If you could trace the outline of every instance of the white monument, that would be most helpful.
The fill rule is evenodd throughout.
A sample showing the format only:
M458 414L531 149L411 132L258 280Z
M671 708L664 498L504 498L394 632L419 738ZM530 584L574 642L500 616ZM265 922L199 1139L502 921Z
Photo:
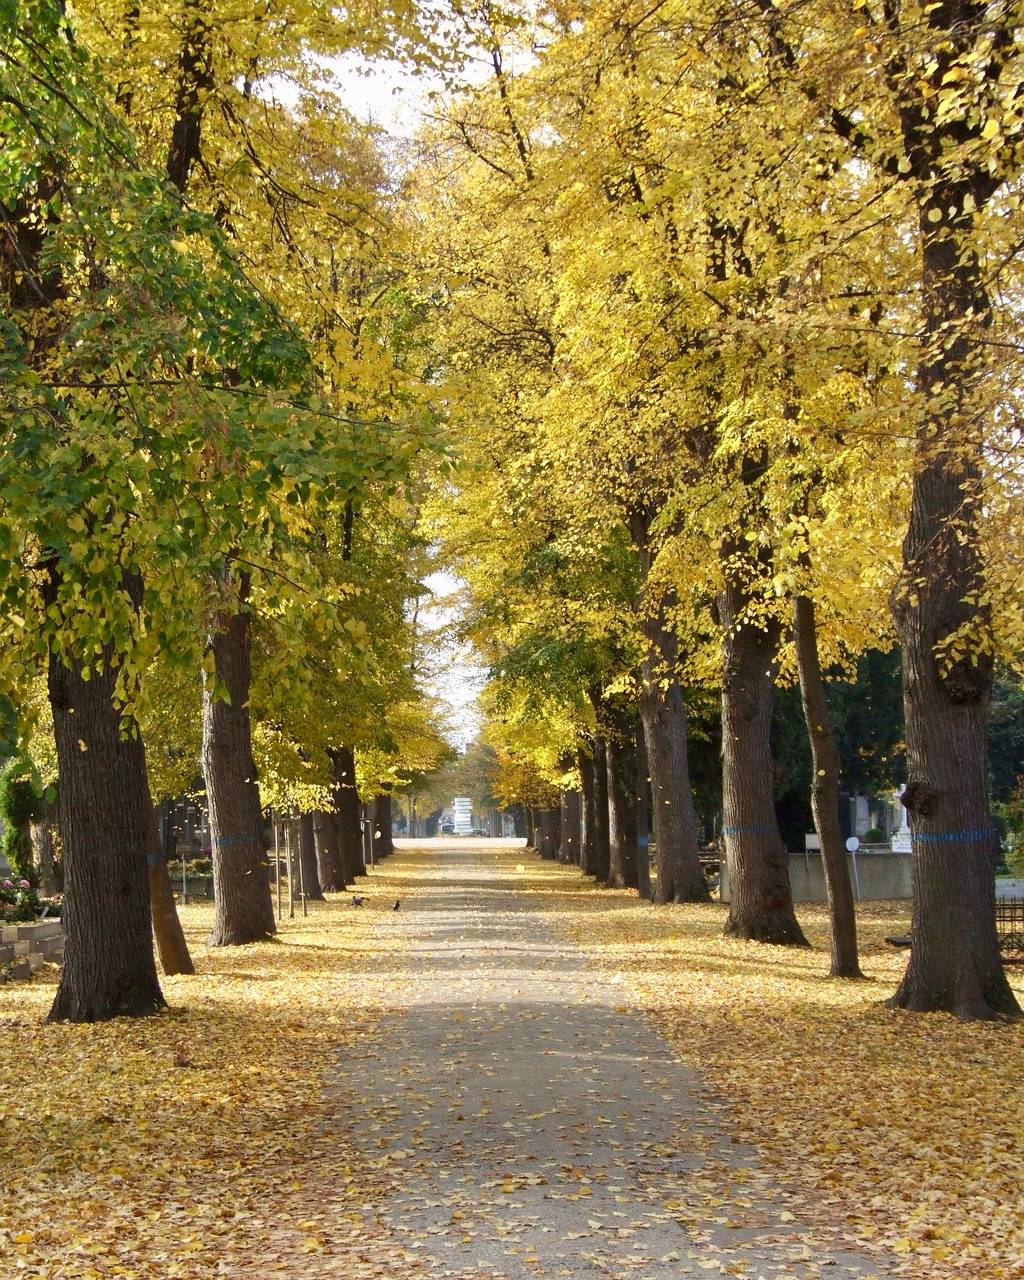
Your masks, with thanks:
M890 841L892 853L910 853L912 849L908 810L902 805L901 799L905 788L905 784L892 794L900 816L900 825L898 829L892 836Z

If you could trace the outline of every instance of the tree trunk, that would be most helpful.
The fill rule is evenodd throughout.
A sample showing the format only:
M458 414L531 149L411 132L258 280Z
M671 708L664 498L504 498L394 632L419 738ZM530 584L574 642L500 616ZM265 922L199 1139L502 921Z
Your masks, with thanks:
M183 194L187 188L192 167L201 158L201 141L204 107L215 83L212 71L212 54L209 29L205 21L204 8L197 0L186 0L183 15L183 29L176 86L175 117L172 127L167 159L167 177Z
M985 717L992 681L992 657L980 646L990 630L989 608L982 603L984 582L979 521L980 460L970 440L969 405L961 403L923 428L913 483L910 524L904 541L902 583L893 596L893 613L902 647L908 784L902 796L911 824L913 896L911 961L891 1004L916 1011L944 1010L969 1020L1021 1014L1001 964L996 933L994 873L998 842L990 814ZM976 355L963 330L968 305L986 306L980 282L963 279L978 267L971 254L964 263L955 235L937 239L923 218L924 272L929 343L919 372L919 389L941 402L940 389L955 385L962 399L969 399L959 384L969 381L971 361ZM958 632L967 638L959 654L943 655L942 645ZM942 200L955 194L941 191L934 197L943 217Z
M525 806L526 837L527 847L536 850L537 846L537 836L535 819L536 811L530 806Z
M915 626L903 625L900 630L904 659L908 783L903 796L911 824L913 898L910 964L890 1004L915 1011L945 1010L968 1020L1019 1015L1019 1007L1002 969L995 929L995 873L997 842L989 811L984 706L976 702L958 703L948 692L937 669L933 645L925 642ZM928 624L921 611L917 621Z
M689 777L686 706L679 683L673 674L677 655L675 637L656 618L643 623L647 645L642 663L642 687L640 704L650 780L653 830L656 847L657 882L654 886L654 900L659 903L708 901L710 896L699 860L696 815Z
M341 865L346 879L350 884L358 877L366 875L361 809L356 782L356 771L354 749L342 745L330 753L334 764L334 801L337 815L339 850Z
M613 734L605 741L609 819L610 864L608 879L609 886L620 888L638 888L636 808L631 798L629 749L619 736Z
M212 698L212 680L204 680L201 761L206 787L211 840L215 898L215 916L209 946L239 945L271 937L276 930L262 827L262 815L251 742L251 729L248 703L251 683L251 615L244 609L221 619L221 627L207 642L214 655L216 679L226 687L228 700ZM247 584L243 581L240 597L244 606Z
M165 1007L154 960L146 853L148 792L142 743L137 733L122 736L122 717L113 700L117 674L109 649L102 654L103 670L93 661L88 680L78 659L68 666L52 651L49 658L48 679L60 781L57 811L64 866L64 958L57 992L49 1016L50 1021L95 1022L116 1017L149 1015Z
M593 874L599 883L607 885L609 879L611 855L610 838L610 814L606 739L600 734L595 739L594 772L595 856Z
M63 867L61 862L56 856L54 837L55 831L55 811L48 810L46 817L33 824L31 834L33 853L40 871L42 893L46 896L53 897L63 892Z
M357 873L354 867L354 861L362 868L361 830L358 798L354 785L354 763L352 751L344 746L326 751L332 765L331 797L334 812L321 814L315 827L318 843L318 872L322 889L326 892L340 892L353 881Z
M636 737L636 786L635 805L637 836L637 887L640 898L645 901L653 901L653 888L651 879L649 850L651 823L650 791L649 786L650 781L645 739L645 735L642 730Z
M546 860L557 860L560 838L561 813L559 808L549 808L541 811L540 816L541 845L539 850L542 857Z
M670 602L663 593L655 595L649 583L654 560L651 530L652 512L643 506L632 506L628 515L630 532L640 560L642 587L636 607L644 640L641 662L641 686L640 709L645 743L656 854L657 878L653 899L659 903L709 900L709 890L699 862L696 815L689 775L686 706L676 674L679 642L666 621L666 607Z
M312 812L300 814L299 820L298 845L302 871L302 883L307 900L324 900L324 894L319 879L318 862L316 846L314 816Z
M195 971L177 911L166 855L160 836L158 816L149 791L148 776L143 779L146 800L145 811L145 843L153 932L160 964L165 976L192 975ZM142 748L143 769L145 765L144 744L139 744Z
M595 764L593 756L581 754L579 764L582 787L581 818L580 869L586 875L594 875L597 861L597 848Z
M392 797L388 791L375 796L372 807L372 813L374 848L374 855L378 861L392 854L394 850L392 831Z
M914 178L923 177L919 222L923 333L916 385L925 409L918 435L908 529L904 542L901 581L893 596L893 616L902 646L908 783L902 799L911 819L913 895L910 965L890 1004L917 1011L944 1010L969 1020L1022 1014L1001 964L995 924L994 870L998 844L990 813L985 717L992 686L991 627L981 530L983 449L979 419L989 411L975 402L989 350L981 331L991 319L991 305L977 251L976 214L995 195L1006 175L963 157L961 116L937 122L916 95L937 95L947 65L969 65L975 53L995 48L987 9L978 6L934 5L926 17L941 50L924 91L907 79L900 116L905 154L912 158ZM1016 32L1008 15L1000 19L1009 44Z
M793 629L803 709L811 749L813 778L812 789L812 809L820 846L829 907L831 963L830 977L863 978L858 959L856 914L845 849L839 822L839 797L841 764L831 725L831 718L819 662L814 601L806 596L796 596L793 602Z
M770 741L774 677L777 671L778 623L770 620L765 630L741 621L747 601L742 588L729 573L717 605L723 630L722 725L723 778L723 825L731 902L724 931L727 935L783 945L808 945L794 914L789 876L789 857L778 829L774 803L774 765ZM722 558L741 553L734 547L724 545Z
M344 887L344 878L339 871L338 832L337 815L323 810L313 812L314 837L317 866L317 879L322 892L340 892Z
M561 791L560 796L560 839L558 859L563 864L579 865L581 853L582 821L581 807L582 801L581 793L577 791Z

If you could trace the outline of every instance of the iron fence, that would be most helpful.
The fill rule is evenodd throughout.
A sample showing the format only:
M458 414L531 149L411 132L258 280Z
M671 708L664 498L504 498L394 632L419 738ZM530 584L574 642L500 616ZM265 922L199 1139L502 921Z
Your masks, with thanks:
M1006 960L1024 964L1024 898L996 899L996 924L1000 950Z

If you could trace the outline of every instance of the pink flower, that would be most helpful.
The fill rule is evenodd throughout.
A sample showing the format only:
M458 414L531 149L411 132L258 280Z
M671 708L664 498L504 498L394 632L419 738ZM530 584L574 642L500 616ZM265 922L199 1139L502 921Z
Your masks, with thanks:
M29 881L23 879L19 881L19 887L24 888L30 888L31 886Z
M10 880L6 879L3 882L3 888L13 888L13 884Z

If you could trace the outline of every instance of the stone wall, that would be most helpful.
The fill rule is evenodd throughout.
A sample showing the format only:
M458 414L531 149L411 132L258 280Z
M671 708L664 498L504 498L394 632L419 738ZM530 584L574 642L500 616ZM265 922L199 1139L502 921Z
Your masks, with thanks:
M863 901L911 898L911 859L909 853L895 853L886 845L861 846L855 855L847 853L847 864L856 897ZM823 870L819 851L790 854L790 876L794 902L823 902L827 900ZM728 872L723 862L721 881L721 901L730 902Z
M13 966L13 977L18 978L28 977L47 961L59 963L63 954L63 935L60 920L54 919L28 923L6 924L0 927L0 974L6 975L9 966Z

